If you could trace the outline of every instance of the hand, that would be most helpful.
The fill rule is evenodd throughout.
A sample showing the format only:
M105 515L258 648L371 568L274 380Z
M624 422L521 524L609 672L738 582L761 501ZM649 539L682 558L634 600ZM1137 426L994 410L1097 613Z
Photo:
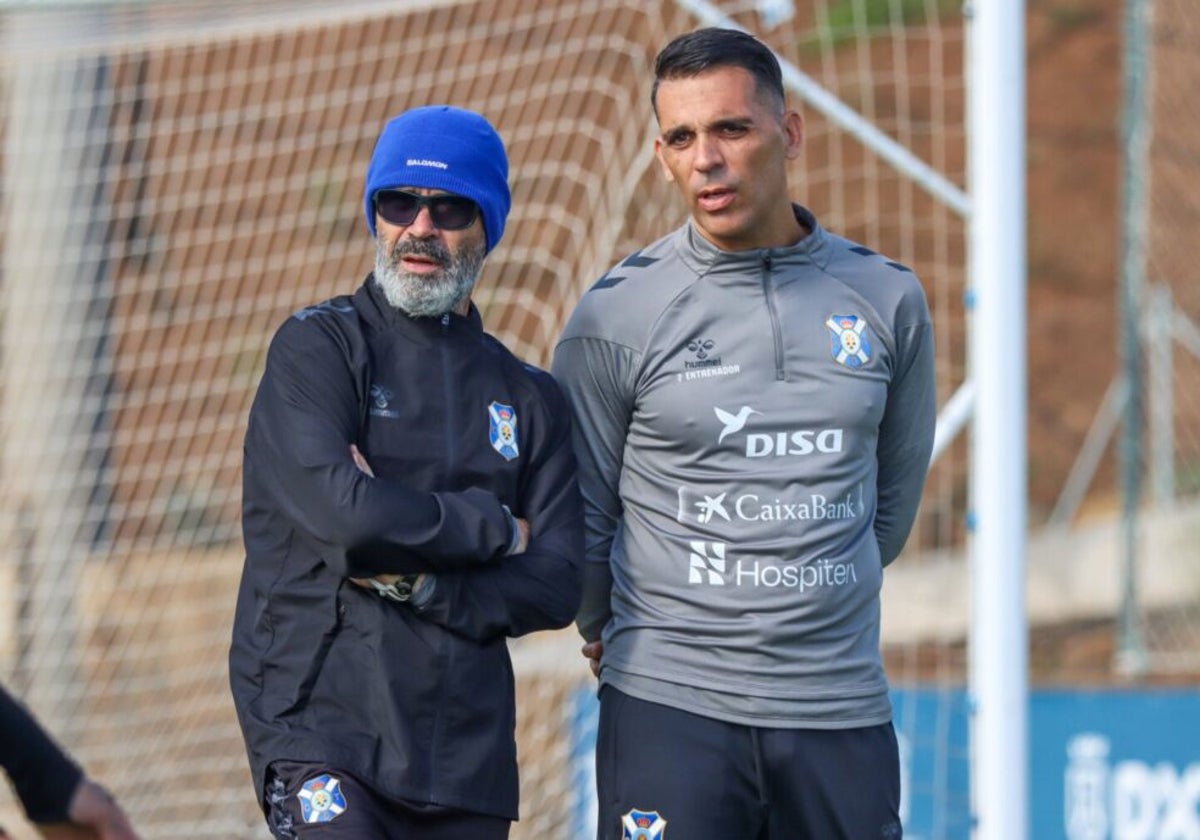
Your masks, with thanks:
M529 543L531 530L528 521L525 519L517 517L515 520L517 525L519 536L519 542L513 554L519 554L526 551Z
M86 838L97 840L140 840L140 837L119 805L102 786L85 777L77 787L72 797L68 812L70 823L42 826L38 826L39 833L47 840L82 840Z
M599 677L603 652L603 641L597 640L584 644L581 650L582 655L588 660L589 666L594 676Z
M352 457L357 468L363 473L373 478L375 475L369 464L355 444L351 444L350 449Z
M350 578L351 582L363 588L373 591L375 590L370 581L374 580L386 586L394 585L406 575L381 573L370 578ZM350 449L352 457L357 468L363 473L373 478L375 477L373 471L368 462L355 444L351 444ZM420 575L413 587L414 592L420 587L424 575Z
M350 444L350 451L356 467L363 473L373 478L375 477L372 469L367 461L355 444ZM399 580L402 575L380 574L374 577L385 585L393 584ZM351 582L361 587L374 591L367 579L363 578L350 578Z

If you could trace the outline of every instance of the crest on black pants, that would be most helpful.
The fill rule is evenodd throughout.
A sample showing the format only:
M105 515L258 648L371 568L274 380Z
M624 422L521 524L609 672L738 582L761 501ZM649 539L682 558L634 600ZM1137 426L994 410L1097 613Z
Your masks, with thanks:
M622 816L622 840L664 840L664 833L668 822L656 811L647 811L634 809Z

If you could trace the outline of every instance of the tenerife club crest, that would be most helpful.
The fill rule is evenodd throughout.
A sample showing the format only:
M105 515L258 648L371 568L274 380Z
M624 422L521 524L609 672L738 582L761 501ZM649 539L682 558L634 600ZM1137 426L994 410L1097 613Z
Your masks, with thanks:
M346 810L347 804L340 788L340 780L328 774L322 774L305 782L297 796L301 804L304 823L323 823L331 821Z
M870 361L872 350L867 323L860 315L839 315L835 314L828 317L825 323L832 333L831 346L833 358L840 364L856 369Z
M622 816L622 840L665 840L665 829L668 822L656 811L642 811L635 809Z
M519 455L517 428L517 417L513 408L498 402L493 401L488 407L489 418L490 422L489 436L492 447L509 462Z

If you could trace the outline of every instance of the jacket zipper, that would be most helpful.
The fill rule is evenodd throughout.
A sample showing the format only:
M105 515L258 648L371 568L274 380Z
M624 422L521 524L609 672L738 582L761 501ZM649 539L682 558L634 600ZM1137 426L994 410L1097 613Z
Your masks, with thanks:
M763 268L762 281L764 296L771 324L773 337L775 362L775 381L785 381L783 338L776 305L774 289L771 280L771 274L773 267L773 259L769 253L763 256L762 264Z
M441 317L442 334L441 351L444 400L444 405L450 406L455 397L452 387L450 356L447 346L449 340L450 320L450 313L444 313ZM454 459L456 452L454 417L453 412L447 411L445 417L445 452L446 476L452 475Z
M442 665L446 677L442 678L438 702L434 714L430 735L429 768L427 795L432 800L436 800L439 794L441 741L445 710L449 704L450 678L453 674L455 666L453 661L454 645L450 643L443 651L445 659ZM441 317L441 334L440 350L442 373L443 405L449 407L452 403L452 382L449 346L450 314L445 312ZM444 419L445 477L453 475L453 460L455 453L455 431L452 410L447 410Z

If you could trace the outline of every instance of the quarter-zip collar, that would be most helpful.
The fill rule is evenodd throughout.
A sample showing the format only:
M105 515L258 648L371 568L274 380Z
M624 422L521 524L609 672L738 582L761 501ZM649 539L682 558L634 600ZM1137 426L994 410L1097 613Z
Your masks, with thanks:
M798 204L793 204L793 210L798 221L809 229L810 233L793 245L776 248L761 248L732 252L718 248L701 235L691 219L677 239L681 260L707 281L738 293L761 295L769 322L773 349L775 380L783 383L789 379L786 364L786 337L776 296L779 285L801 274L791 270L804 265L822 264L827 258L827 236L810 211Z
M459 340L477 343L483 336L482 319L476 306L471 302L467 315L463 316L453 313L435 317L413 317L390 305L371 273L353 297L355 306L368 322L378 329L385 331L394 330L418 344L427 345L450 337Z
M798 220L810 230L809 234L793 245L776 248L762 248L739 251L727 251L719 248L706 239L689 219L678 241L679 252L684 262L697 273L709 276L719 275L723 280L727 274L735 283L741 274L748 271L754 272L744 280L757 283L758 273L764 265L780 267L807 263L821 265L827 260L828 246L827 234L810 210L798 204L792 204Z

